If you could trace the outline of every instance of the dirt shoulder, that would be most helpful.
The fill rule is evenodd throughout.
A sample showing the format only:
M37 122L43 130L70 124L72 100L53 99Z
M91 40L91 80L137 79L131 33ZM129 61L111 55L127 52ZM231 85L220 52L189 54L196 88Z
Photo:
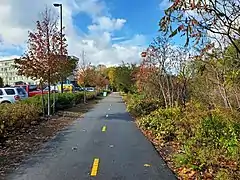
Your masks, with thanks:
M67 109L63 111L60 111L55 115L49 118L41 118L38 122L34 122L30 125L16 131L14 131L8 134L7 139L4 143L0 143L0 179L4 179L5 175L19 166L20 163L29 155L41 149L42 145L46 142L51 139L60 131L66 127L72 124L77 118L81 118L83 115L85 113L94 107L102 98L97 99L88 101L88 104L79 104L74 107Z

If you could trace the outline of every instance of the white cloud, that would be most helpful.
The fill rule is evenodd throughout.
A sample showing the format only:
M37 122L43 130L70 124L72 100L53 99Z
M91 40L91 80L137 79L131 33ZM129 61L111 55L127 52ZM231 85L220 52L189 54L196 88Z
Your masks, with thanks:
M80 11L87 13L89 15L94 18L99 16L103 14L108 14L106 6L104 2L105 1L97 0L69 0L73 2L71 3L75 9L75 10L79 12Z
M97 22L95 24L88 26L88 29L91 31L110 31L119 30L123 27L126 22L126 20L124 19L116 19L104 16L100 16L102 17L98 17L95 21Z
M162 10L164 10L171 6L171 5L174 3L169 0L161 0L160 5L159 3L159 8Z
M11 56L0 56L0 61L2 60L6 60L13 59L21 57L17 55L13 55Z
M86 58L94 64L102 63L108 65L121 63L121 61L132 62L137 62L139 59L139 53L141 49L139 45L145 45L145 39L143 35L136 35L130 40L126 40L125 42L114 44L112 40L117 40L114 36L114 32L122 29L127 20L119 18L113 18L108 12L108 10L104 2L99 0L40 0L36 1L28 0L23 0L19 1L13 0L0 0L0 20L1 24L0 31L0 35L2 42L0 45L0 57L4 54L10 54L2 52L11 50L9 51L15 52L15 48L20 48L24 49L26 46L28 31L34 29L36 20L40 18L40 12L42 12L46 5L51 6L58 14L58 9L53 7L52 4L56 2L63 4L63 23L66 28L65 31L68 42L68 51L70 55L80 56L82 50L86 51ZM81 12L88 14L92 19L93 24L88 26L89 31L87 34L82 32L79 36L79 29L74 24L72 17ZM1 59L6 59L7 58L1 57ZM12 55L19 55L13 53Z
M145 36L140 34L136 34L132 39L121 42L120 44L130 46L140 46L146 42L146 37Z

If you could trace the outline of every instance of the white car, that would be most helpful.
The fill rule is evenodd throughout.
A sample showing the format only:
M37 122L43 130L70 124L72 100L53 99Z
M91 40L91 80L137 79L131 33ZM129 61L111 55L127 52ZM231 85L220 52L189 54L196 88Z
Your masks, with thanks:
M54 92L58 93L59 91L59 90L57 86L50 86L51 93L52 92L56 91ZM44 90L44 91L48 91L48 87L47 86Z
M86 87L85 90L89 92L94 92L95 90L95 88L91 87Z
M5 103L14 103L19 100L28 98L28 94L27 94L26 90L20 87L6 87L4 88L0 88L0 104Z

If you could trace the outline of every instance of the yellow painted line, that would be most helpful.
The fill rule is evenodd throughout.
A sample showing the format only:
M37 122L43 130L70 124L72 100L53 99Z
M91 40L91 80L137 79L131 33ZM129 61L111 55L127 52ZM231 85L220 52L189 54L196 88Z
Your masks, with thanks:
M144 167L150 167L152 165L148 164L144 164Z
M93 162L93 164L91 172L91 176L96 176L97 174L99 163L99 159L97 158L95 158Z
M102 132L105 132L107 128L108 127L104 126L102 128Z

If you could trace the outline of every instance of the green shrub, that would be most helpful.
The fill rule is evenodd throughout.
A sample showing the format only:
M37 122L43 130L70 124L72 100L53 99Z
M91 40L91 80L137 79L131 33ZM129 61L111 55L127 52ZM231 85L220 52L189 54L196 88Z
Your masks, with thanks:
M96 98L96 93L94 92L87 92L86 96L87 100L92 100L92 99Z
M180 117L180 110L179 108L175 108L163 109L159 108L148 115L139 119L138 123L143 129L150 130L156 135L166 141L168 141L173 140L176 136L176 123L177 121Z
M216 177L215 179L218 180L231 180L235 178L231 177L231 174L225 169L221 169L217 172Z
M196 138L203 144L207 144L210 146L212 146L217 149L222 148L224 148L228 154L233 155L237 153L239 148L238 145L238 139L239 129L235 129L236 126L231 122L229 122L222 117L218 115L213 115L211 116L205 117L201 122L201 124L199 128L196 133Z
M80 92L76 93L57 93L55 94L56 98L56 110L58 110L71 107L82 102L83 102L83 98L84 96L83 92ZM37 95L20 102L22 104L31 104L41 109L41 114L42 112L43 107L42 104L42 99L41 95ZM87 92L86 95L87 100L90 100L96 97L96 93L94 92ZM43 96L44 100L44 105L45 113L47 109L48 95L45 95ZM52 105L53 102L53 95L52 93L50 99Z
M1 104L0 107L0 115L1 113L0 120L0 137L3 137L6 131L11 130L22 127L26 124L30 124L33 121L37 121L39 118L39 113L41 110L37 107L33 105L29 104L26 104L17 103L13 104Z
M19 103L24 104L30 104L40 108L42 107L42 99L41 95L38 95L34 96L19 102ZM43 106L47 106L47 102L46 99L47 101L47 97L45 94L44 97L45 105Z
M136 95L128 95L123 99L127 101L127 109L133 116L138 117L139 117L150 114L150 113L158 108L160 103L158 102L160 101L150 99L146 99L144 98L146 97L135 94Z
M61 94L57 94L56 99L56 109L62 109L66 108L71 107L75 104L78 99L78 98L83 97L79 95L79 97L77 94L69 93L63 93Z
M74 96L75 104L79 104L79 103L83 102L83 100L84 94L80 92L76 93L75 94L75 98Z
M20 128L27 124L29 124L33 121L37 121L42 113L43 108L42 103L42 97L39 95L32 97L22 101L20 101L14 104L1 104L0 107L0 140L2 139L7 131L17 129L15 128ZM71 107L75 104L77 104L83 102L83 92L78 92L80 93L71 93L55 94L56 96L56 102L57 110L59 109ZM85 97L89 100L93 99L97 96L95 92L87 92ZM47 95L43 95L44 101L44 108L46 111L47 107ZM53 101L53 95L51 95L51 104Z
M185 136L185 138L178 138L181 145L181 152L175 154L174 162L179 166L184 165L197 170L203 170L210 166L219 166L219 162L224 163L233 162L240 163L240 152L239 133L240 135L239 126L239 121L233 114L237 113L226 113L217 109L209 113L201 113L201 115L206 114L197 121L197 118L195 121L195 127L191 129L193 122L185 120L189 119L185 117L180 121L185 121L185 125L189 124L190 129L191 133L188 134L184 133L178 133L178 135ZM182 127L178 127L178 132L185 131ZM196 114L194 115L197 117L200 115Z

